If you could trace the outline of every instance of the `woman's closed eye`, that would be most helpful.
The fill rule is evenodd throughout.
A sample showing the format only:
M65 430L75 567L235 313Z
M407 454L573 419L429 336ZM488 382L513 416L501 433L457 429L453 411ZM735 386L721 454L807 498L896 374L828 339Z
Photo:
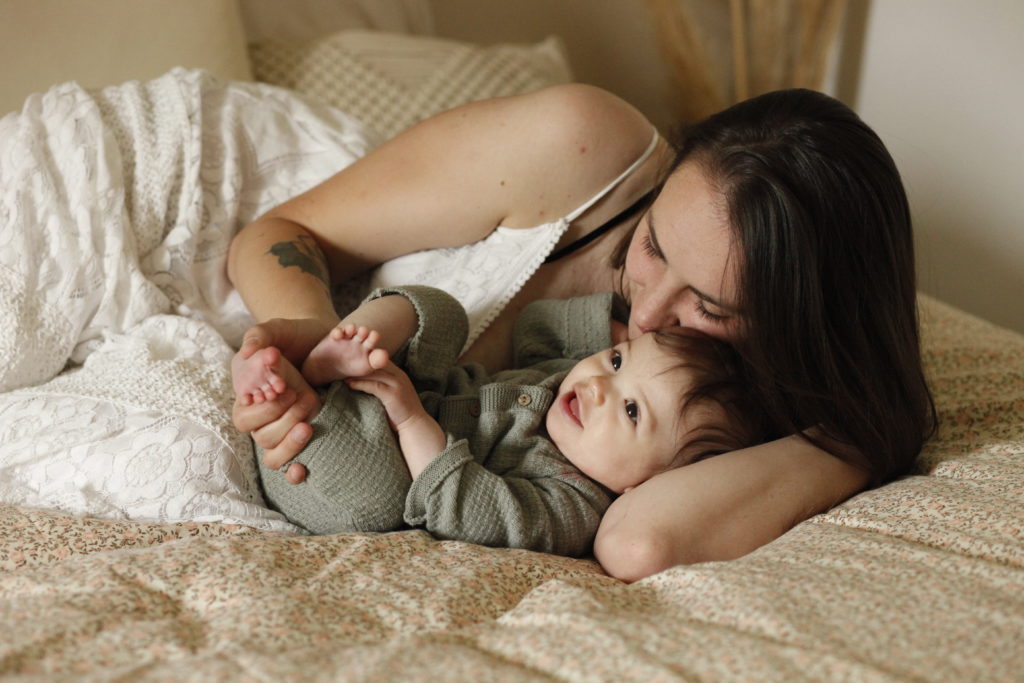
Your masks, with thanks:
M698 298L696 306L696 309L699 315L704 319L714 323L721 323L728 319L729 316L716 314L707 309L704 301Z
M641 242L641 246L644 251L649 257L664 260L664 256L651 239L651 235L649 231L647 234L643 235Z

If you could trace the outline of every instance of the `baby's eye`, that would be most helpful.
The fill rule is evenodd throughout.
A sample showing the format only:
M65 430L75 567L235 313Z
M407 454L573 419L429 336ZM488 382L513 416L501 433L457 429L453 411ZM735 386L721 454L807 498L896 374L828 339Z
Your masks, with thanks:
M621 354L617 350L611 349L611 366L614 371L618 371L620 369L622 361Z
M636 423L638 419L639 415L639 408L636 401L630 400L625 401L625 407L626 413L632 422Z

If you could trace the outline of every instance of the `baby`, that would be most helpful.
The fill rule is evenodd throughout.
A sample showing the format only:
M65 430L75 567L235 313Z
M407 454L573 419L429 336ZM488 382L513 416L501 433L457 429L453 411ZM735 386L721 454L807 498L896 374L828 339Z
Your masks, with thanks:
M613 294L534 302L524 309L514 327L515 369L488 375L479 364L456 365L469 327L462 306L446 293L425 286L376 291L319 344L299 372L275 349L263 349L244 362L236 358L236 390L242 403L272 399L286 389L328 384L309 444L296 460L309 470L304 484L289 484L281 470L268 469L257 447L261 477L268 501L295 523L316 534L423 527L439 538L578 556L589 552L601 517L613 497L659 473L715 454L760 443L768 437L765 420L750 402L730 347L693 330L654 332L612 345L612 333L624 338L621 323L612 323Z

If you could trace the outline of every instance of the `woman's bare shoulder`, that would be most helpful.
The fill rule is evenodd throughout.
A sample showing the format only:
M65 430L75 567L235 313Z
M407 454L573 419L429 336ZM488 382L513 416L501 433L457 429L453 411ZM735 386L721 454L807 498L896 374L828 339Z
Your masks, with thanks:
M515 176L524 180L523 191L512 209L521 208L520 216L509 216L510 223L522 221L525 226L537 223L533 214L546 213L561 215L586 201L639 157L652 140L653 126L637 109L612 93L596 87L582 84L568 84L548 88L505 103L508 108L505 116L516 117L516 134L507 138L509 158L515 163Z
M605 137L612 133L621 134L642 148L650 141L652 127L643 115L627 101L608 91L588 84L573 83L548 87L516 98L504 98L507 104L523 117L530 125L541 126L562 136L576 135L589 137L594 136Z

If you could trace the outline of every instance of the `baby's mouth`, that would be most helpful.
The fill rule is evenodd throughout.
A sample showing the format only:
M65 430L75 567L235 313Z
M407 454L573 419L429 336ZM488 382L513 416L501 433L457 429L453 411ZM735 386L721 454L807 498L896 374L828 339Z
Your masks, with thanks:
M582 427L582 422L580 417L579 402L575 391L571 391L566 393L562 401L562 406L565 413L581 427Z

